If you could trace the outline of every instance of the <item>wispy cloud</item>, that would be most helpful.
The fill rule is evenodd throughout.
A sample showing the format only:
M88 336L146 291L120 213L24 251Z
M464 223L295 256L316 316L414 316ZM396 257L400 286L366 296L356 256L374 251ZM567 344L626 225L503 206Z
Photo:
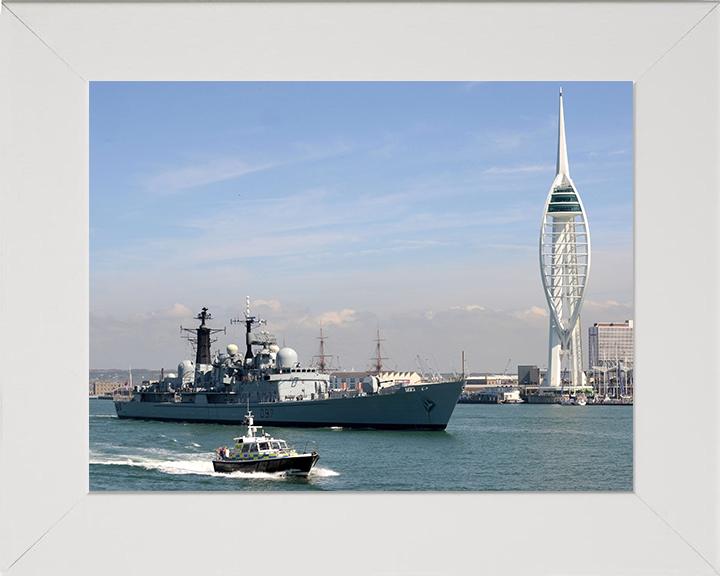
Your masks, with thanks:
M591 310L595 311L612 312L614 311L619 312L632 313L633 307L633 303L620 303L610 300L604 302L600 302L585 300L583 305L583 309Z
M396 241L393 245L359 251L359 253L365 255L396 252L402 252L412 250L416 250L443 245L448 245L448 243L444 243L437 241L428 240L424 241Z
M330 311L332 312L326 312L316 317L315 320L319 323L323 325L335 324L339 325L356 321L357 319L355 310L345 309L340 312Z
M488 244L487 248L502 249L518 250L525 251L537 251L538 249L537 245L528 245L506 244Z
M519 319L524 320L528 320L547 319L549 316L549 312L545 309L536 306L532 306L531 308L526 310L513 312L512 315Z
M273 162L258 164L250 164L237 158L225 157L220 157L182 167L171 168L146 176L142 179L145 187L153 192L172 193L181 190L237 178L247 174L271 168L279 164Z
M487 169L482 173L487 174L507 174L522 173L545 172L554 170L554 166L530 165L531 166L509 167L492 167Z

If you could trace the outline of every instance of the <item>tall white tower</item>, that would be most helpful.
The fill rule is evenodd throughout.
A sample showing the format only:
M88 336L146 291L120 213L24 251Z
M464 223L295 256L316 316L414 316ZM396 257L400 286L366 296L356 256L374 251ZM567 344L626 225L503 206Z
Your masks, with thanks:
M569 175L563 111L562 91L560 89L557 173L545 203L540 231L539 257L542 281L550 313L548 371L540 386L540 392L553 392L561 389L572 390L584 386L584 376L582 368L582 347L580 315L590 268L590 235L581 199Z

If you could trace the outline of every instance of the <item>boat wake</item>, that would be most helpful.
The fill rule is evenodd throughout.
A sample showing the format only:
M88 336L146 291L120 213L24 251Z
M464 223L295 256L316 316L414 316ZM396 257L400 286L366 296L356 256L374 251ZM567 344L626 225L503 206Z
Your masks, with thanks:
M89 464L94 465L125 466L143 468L147 470L154 470L170 474L204 474L215 475L211 461L200 460L159 461L140 458L136 457L132 458L126 458L119 457L115 458L104 459L100 458L90 459Z
M311 471L309 475L311 477L319 477L317 478L326 477L332 477L339 476L339 473L332 470L323 468L318 468L316 465Z
M127 458L118 457L109 459L97 458L91 458L89 462L92 465L125 466L141 468L152 471L156 471L167 474L180 475L194 474L199 475L226 478L279 480L293 475L282 472L271 473L261 472L243 472L239 471L228 473L215 472L211 460L165 460L161 461L138 458ZM310 471L309 478L320 478L338 476L338 473L329 469L315 468Z

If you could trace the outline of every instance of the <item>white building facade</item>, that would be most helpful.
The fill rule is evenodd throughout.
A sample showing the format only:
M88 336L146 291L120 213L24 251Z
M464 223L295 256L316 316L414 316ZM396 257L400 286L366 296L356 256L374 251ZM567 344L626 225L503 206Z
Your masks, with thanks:
M617 322L595 323L589 330L588 346L590 369L616 366L619 361L624 368L633 368L633 320L627 320L623 322Z
M574 183L570 178L565 133L562 91L560 91L557 164L557 173L545 203L540 231L540 266L542 282L550 312L548 365L547 374L540 384L539 393L553 392L561 389L572 390L585 387L586 383L582 363L582 344L580 314L585 294L585 289L590 269L590 235L583 205Z

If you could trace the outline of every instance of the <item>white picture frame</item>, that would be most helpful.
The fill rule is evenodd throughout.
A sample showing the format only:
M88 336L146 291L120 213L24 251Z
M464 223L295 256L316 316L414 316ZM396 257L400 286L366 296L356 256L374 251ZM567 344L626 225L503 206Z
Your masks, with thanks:
M717 426L719 399L713 365L718 345L717 304L718 127L719 17L716 2L606 3L213 3L38 3L5 2L0 13L0 322L0 572L13 576L36 574L216 574L263 573L416 575L459 574L717 574L720 570L720 449ZM635 82L635 384L634 491L630 493L89 493L88 488L88 114L88 82L95 80L631 80Z

